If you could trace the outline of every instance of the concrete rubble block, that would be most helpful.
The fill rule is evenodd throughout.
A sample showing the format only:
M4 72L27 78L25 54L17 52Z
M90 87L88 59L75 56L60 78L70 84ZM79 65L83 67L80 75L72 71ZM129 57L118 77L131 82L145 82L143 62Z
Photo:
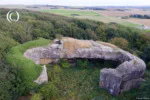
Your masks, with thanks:
M122 74L116 70L114 69L107 69L105 68L101 70L100 73L100 84L99 82L100 87L105 89L111 93L113 95L118 95L120 91L120 87L122 80Z
M122 93L126 91L128 91L133 88L136 88L140 86L141 82L146 81L144 79L140 78L136 79L134 79L127 81L123 82L125 81L123 81L120 87L121 90L119 91Z
M43 68L43 69L40 75L34 82L36 82L38 84L47 83L48 82L48 78L46 65L45 65L41 67Z

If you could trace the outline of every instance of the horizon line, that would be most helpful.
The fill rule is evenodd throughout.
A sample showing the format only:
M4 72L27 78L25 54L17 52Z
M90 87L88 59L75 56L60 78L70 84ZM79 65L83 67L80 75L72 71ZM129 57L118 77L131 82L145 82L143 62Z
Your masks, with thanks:
M92 6L86 5L61 5L47 4L0 4L0 6L5 6L9 5L14 6L18 5L29 6L48 6L46 5L51 6L63 6L76 7L120 7L118 6L127 7L144 7L142 6L148 7L149 6L150 8L150 5L90 5Z

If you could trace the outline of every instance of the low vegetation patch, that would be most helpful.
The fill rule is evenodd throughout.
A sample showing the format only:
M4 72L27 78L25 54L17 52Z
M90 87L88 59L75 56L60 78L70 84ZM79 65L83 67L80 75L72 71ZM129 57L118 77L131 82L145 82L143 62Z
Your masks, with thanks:
M106 67L113 68L116 66L111 66L118 63L112 61L108 61L97 59L61 59L59 63L57 64L51 65L47 65L47 70L48 74L49 82L55 89L51 91L47 91L46 88L44 92L43 88L42 87L39 91L42 89L43 93L46 92L44 93L50 94L56 91L58 92L54 95L57 95L57 98L54 99L59 100L71 100L69 99L76 100L90 100L96 96L102 91L104 91L104 90L99 88L99 81L100 69ZM42 95L44 99L48 99L47 96L43 95ZM63 67L66 65L68 67ZM45 87L48 85L44 86Z
M99 81L100 69L109 67L110 68L115 68L114 63L116 63L116 62L101 60L97 59L91 60L93 59L63 59L61 59L66 61L64 62L61 61L61 62L57 64L55 64L51 66L47 66L48 70L49 77L53 77L53 80L49 80L49 83L40 88L39 89L37 94L41 93L45 93L42 96L43 99L48 99L53 98L53 100L122 100L122 98L126 100L132 100L136 99L138 93L139 96L147 96L148 90L147 88L146 90L146 86L148 87L150 86L148 82L149 82L150 73L148 70L144 76L146 80L145 84L144 82L141 87L136 89L132 89L132 90L119 95L116 97L115 97L111 95L105 90L100 88L99 85ZM70 68L65 68L61 66L62 64L67 62L71 64ZM141 90L145 91L141 93ZM46 94L50 94L51 95L46 95ZM59 72L58 70L59 67ZM50 90L52 91L47 91ZM75 66L74 64L75 62ZM61 68L61 72L60 70Z

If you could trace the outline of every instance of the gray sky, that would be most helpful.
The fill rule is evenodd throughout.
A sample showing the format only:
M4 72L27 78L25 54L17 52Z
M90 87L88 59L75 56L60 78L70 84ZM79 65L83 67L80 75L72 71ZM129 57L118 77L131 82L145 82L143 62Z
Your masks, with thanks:
M0 5L5 4L23 4L27 5L32 4L42 4L57 5L63 5L78 6L117 6L115 5L119 6L117 5L122 6L132 6L149 5L150 7L150 0L1 0L0 3Z

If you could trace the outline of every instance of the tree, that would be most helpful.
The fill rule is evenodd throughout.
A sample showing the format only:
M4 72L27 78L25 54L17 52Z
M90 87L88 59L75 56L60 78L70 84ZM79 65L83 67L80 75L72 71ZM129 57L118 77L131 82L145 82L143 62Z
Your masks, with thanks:
M8 50L10 48L18 44L14 39L7 37L2 34L1 33L0 31L0 60L5 57L6 53Z
M62 35L58 34L56 34L55 37L59 40L60 40L64 37Z
M0 100L11 100L12 98L12 93L14 89L14 87L12 85L12 81L13 81L15 77L13 73L11 71L15 70L13 69L14 68L10 66L6 64L7 63L3 60L1 60L0 63Z
M96 33L97 33L99 39L103 41L106 41L107 40L106 35L106 31L105 33L106 29L105 26L103 24L101 25L96 29Z
M97 40L97 35L94 33L95 32L90 29L86 29L86 33L89 34L89 39Z
M114 44L119 47L126 50L128 49L128 41L125 39L120 37L116 37L112 39L111 38L110 43Z
M16 30L15 28L12 33L13 33L13 38L17 41L21 43L22 43L32 40L32 33L31 35L32 31L32 25L31 25L27 23L23 23L20 25L17 26L19 27L15 26Z
M145 47L144 51L143 58L145 61L150 63L150 44L149 44ZM149 65L150 65L150 64L149 63Z

